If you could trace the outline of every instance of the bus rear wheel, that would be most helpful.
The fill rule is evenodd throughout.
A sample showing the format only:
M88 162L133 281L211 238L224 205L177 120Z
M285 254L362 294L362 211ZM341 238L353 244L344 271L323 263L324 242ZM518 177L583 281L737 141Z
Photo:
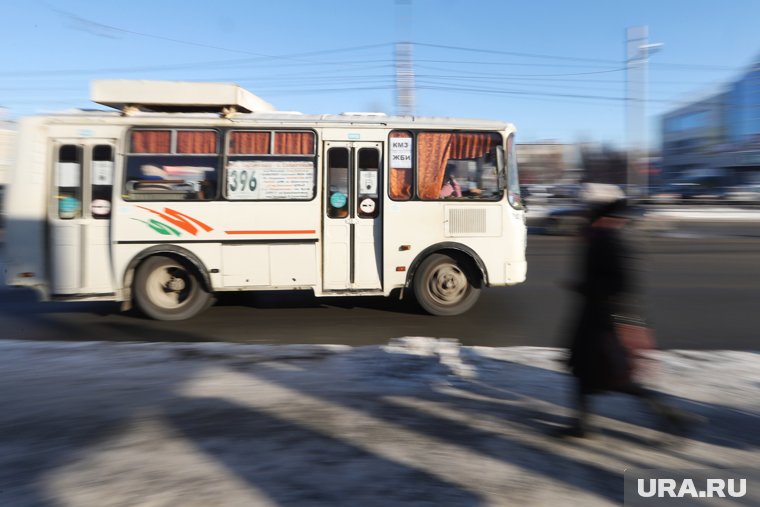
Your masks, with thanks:
M213 297L204 287L196 270L171 257L158 255L147 258L138 268L135 279L135 301L140 310L149 317L158 320L184 320L192 317L209 307L213 302Z
M414 278L413 286L415 297L422 308L432 315L447 316L462 314L471 308L478 300L481 289L473 284L474 277L463 263L447 255L441 254L432 254L421 263Z

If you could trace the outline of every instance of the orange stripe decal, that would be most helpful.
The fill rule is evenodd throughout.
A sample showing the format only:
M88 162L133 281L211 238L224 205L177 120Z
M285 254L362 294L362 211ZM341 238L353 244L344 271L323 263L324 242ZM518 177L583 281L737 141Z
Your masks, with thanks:
M270 234L277 235L300 234L314 234L317 232L314 230L232 230L230 231L225 231L226 234L231 235L263 235Z
M170 208L165 207L163 213L158 211L153 210L144 206L137 206L137 207L155 214L174 225L193 235L197 235L198 229L193 224L197 225L205 231L209 232L213 230L213 228L195 218Z

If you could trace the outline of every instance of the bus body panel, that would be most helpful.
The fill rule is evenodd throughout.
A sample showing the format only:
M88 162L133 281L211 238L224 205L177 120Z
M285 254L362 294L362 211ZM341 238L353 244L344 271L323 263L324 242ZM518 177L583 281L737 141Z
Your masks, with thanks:
M212 289L221 291L276 285L282 287L304 287L316 285L318 278L318 257L315 245L319 239L320 225L320 209L318 201L300 202L163 202L157 203L129 202L119 199L119 212L113 221L114 235L119 238L115 243L115 268L117 280L123 280L135 252L134 244L145 248L158 242L180 245L196 254L205 264L211 275ZM297 273L283 268L283 259L292 259ZM228 208L234 204L234 213Z
M476 252L485 266L488 286L514 285L525 280L525 232L523 211L513 209L501 202L479 204L439 202L390 202L386 206L386 218L385 279L395 287L403 286L407 280L406 274L419 255L431 246L438 244L457 244ZM465 209L480 218L486 218L483 222L477 221L472 224L465 223L455 228L451 225L452 214ZM495 247L494 238L498 239L503 248ZM415 217L414 223L407 219L410 215ZM420 222L427 226L419 227Z
M387 136L389 129L385 128L370 127L366 125L357 125L352 128L341 128L331 127L322 129L322 140L327 141L369 142L383 142L387 141Z
M43 299L48 299L48 272L45 260L45 253L47 249L46 235L47 197L48 174L47 129L44 118L38 117L20 119L15 170L11 171L6 204L7 208L7 216L5 250L6 256L6 282L10 285L32 287L37 289Z

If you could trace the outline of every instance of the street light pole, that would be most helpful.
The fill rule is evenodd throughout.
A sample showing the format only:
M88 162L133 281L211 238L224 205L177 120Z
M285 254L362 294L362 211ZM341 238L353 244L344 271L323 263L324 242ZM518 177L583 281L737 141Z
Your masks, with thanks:
M626 107L627 167L627 195L644 198L648 196L649 176L649 131L646 113L648 86L648 56L664 47L662 43L652 44L648 43L648 26L643 26L627 28L626 55Z

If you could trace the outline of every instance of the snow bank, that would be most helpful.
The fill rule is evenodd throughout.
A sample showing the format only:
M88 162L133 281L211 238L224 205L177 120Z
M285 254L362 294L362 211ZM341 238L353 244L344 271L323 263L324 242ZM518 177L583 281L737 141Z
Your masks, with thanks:
M622 475L627 467L704 468L758 466L760 364L757 353L722 351L656 352L656 372L649 380L677 406L703 416L709 422L678 438L665 434L638 401L622 396L602 396L594 405L599 431L593 439L562 441L548 435L569 420L573 386L564 369L563 349L462 347L455 340L411 337L391 340L386 346L358 347L327 345L280 346L223 344L125 343L61 343L0 341L0 384L3 388L3 409L0 413L0 506L242 506L533 505L617 505L623 502Z

